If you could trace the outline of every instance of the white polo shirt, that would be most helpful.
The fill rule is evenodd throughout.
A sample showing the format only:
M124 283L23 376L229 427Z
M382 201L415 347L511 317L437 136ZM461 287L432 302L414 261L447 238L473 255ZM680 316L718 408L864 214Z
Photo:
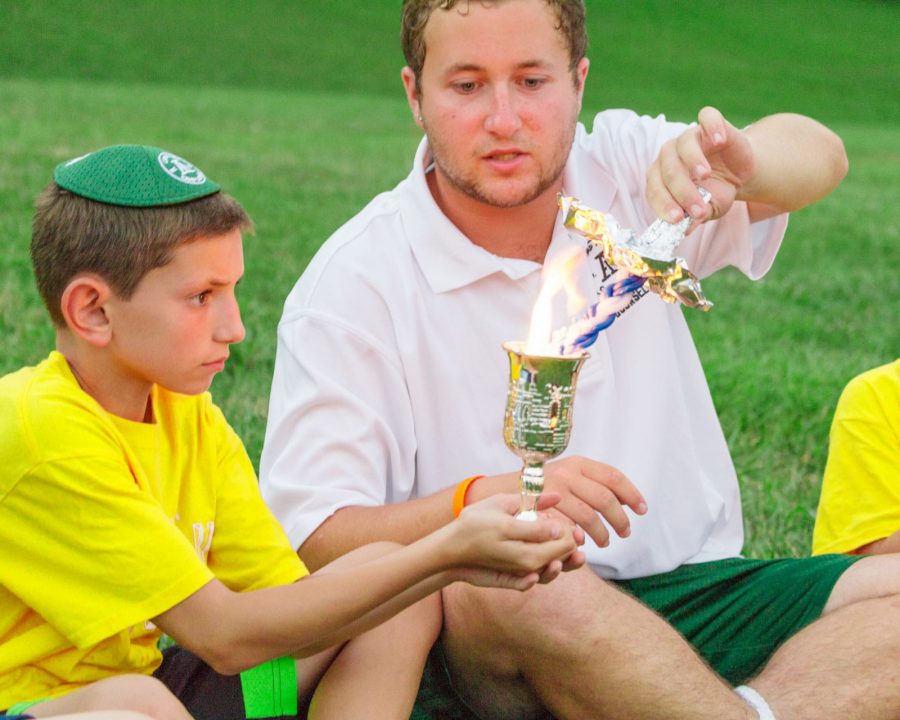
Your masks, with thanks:
M328 516L345 506L375 506L433 494L473 474L492 474L519 469L519 460L506 448L501 433L509 366L501 342L525 339L541 278L539 263L496 256L471 243L438 209L426 184L427 143L422 140L411 174L392 191L381 194L323 244L287 299L280 325L267 431L260 469L262 493L297 548ZM648 502L648 514L632 518L632 536L623 540L613 536L610 547L585 546L590 564L606 578L632 578L668 571L682 564L736 556L744 540L736 475L681 308L648 294L627 310L593 345L578 381L569 454L581 454L620 468L641 490ZM687 127L621 110L599 113L590 134L580 124L564 175L564 191L588 206L611 213L623 226L640 232L655 218L644 198L644 173L664 142ZM700 278L729 264L756 279L770 268L787 224L786 215L750 226L745 205L737 202L727 215L688 237L677 250ZM579 283L594 295L608 272L588 247L588 257L580 269ZM558 221L548 255L565 245L587 246L585 239L566 230Z

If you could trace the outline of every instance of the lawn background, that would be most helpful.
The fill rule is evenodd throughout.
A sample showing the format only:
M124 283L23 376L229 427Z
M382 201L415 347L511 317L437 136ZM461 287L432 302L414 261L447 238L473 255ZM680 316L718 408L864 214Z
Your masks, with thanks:
M257 234L246 243L247 275L240 294L248 336L212 390L256 460L262 443L277 324L284 297L320 243L376 193L406 176L418 137L399 85L398 2L267 0L257 2L0 0L0 305L0 373L39 361L52 346L52 332L32 282L28 249L31 202L58 162L105 145L129 141L159 145L193 160L243 202L257 223ZM758 284L727 271L705 281L704 290L718 304L711 314L688 313L743 487L749 553L760 556L807 553L831 413L842 386L854 375L900 354L900 213L897 194L900 175L900 4L872 0L729 0L588 2L592 60L583 119L605 107L626 107L688 121L704 103L716 105L739 126L767 113L787 110L811 114L843 136L852 163L848 179L829 199L794 216L775 268Z

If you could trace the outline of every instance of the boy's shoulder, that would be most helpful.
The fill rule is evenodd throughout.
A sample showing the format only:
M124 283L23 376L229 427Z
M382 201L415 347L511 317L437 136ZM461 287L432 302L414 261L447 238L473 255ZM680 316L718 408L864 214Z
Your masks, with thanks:
M0 460L16 455L33 463L81 453L88 447L95 447L99 438L105 437L110 443L117 444L122 441L122 428L129 423L116 418L80 387L63 355L55 351L37 365L23 368L0 378ZM164 421L174 426L173 433L185 428L214 426L225 422L222 413L213 403L208 393L192 396L182 395L155 388L156 406L164 416Z
M55 351L37 365L23 368L0 378L0 459L14 452L33 461L43 457L48 446L77 448L84 430L97 424L103 410L92 398L81 390L62 355Z

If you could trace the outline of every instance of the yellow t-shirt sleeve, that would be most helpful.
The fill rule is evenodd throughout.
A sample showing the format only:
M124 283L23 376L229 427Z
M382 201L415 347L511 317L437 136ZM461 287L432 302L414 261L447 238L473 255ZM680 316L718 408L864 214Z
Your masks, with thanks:
M3 510L0 526L0 574L7 588L79 648L90 646L124 629L163 613L207 583L213 576L196 555L190 544L150 497L140 492L122 459L94 454L42 461L23 476L2 500Z
M860 375L848 384L840 398L831 427L829 452L813 537L813 554L836 552L850 552L862 546L889 536L900 529L900 361Z
M243 445L218 408L210 403L205 425L217 438L217 477L215 533L207 560L210 568L221 582L234 591L244 591L292 583L309 573L292 547L285 533L261 498L255 471Z

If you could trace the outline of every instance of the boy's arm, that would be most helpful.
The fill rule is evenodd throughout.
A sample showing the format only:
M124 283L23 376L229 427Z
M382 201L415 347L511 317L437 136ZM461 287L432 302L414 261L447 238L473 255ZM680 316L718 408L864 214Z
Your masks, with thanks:
M577 547L574 537L557 521L520 522L511 517L517 507L517 497L507 494L467 510L455 521L413 544L399 548L385 556L349 569L336 569L300 580L294 584L241 593L232 592L216 579L153 620L162 629L221 673L233 673L283 655L310 655L360 634L451 582L461 580L484 586L525 590L537 583L545 567L553 568L545 578L555 576ZM559 498L549 495L542 507L549 507Z

